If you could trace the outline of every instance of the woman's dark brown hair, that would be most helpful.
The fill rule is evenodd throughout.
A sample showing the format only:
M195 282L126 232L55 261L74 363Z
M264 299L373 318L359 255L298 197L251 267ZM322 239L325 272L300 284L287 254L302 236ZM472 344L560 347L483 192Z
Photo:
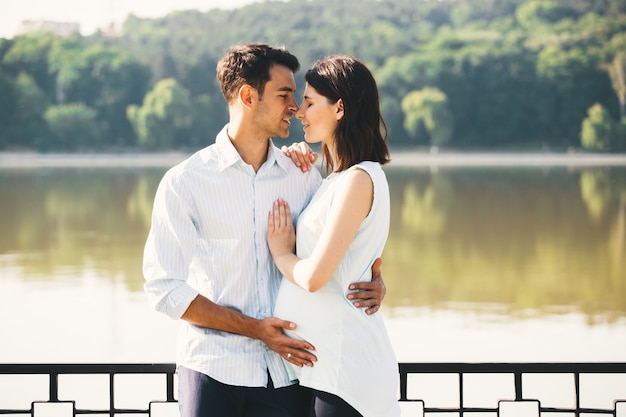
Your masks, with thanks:
M387 143L387 129L381 113L378 89L374 77L366 66L358 59L348 56L330 56L314 64L304 77L307 83L332 104L341 99L343 103L344 113L335 131L335 141L336 161L332 161L327 145L322 144L322 152L326 168L337 172L342 171L357 163L364 161L373 161L382 164L388 163L390 159Z

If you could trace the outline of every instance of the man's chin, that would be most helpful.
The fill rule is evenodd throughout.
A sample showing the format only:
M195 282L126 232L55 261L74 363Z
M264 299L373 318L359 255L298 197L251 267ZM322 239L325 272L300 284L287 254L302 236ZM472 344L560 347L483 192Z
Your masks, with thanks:
M288 129L287 130L278 132L277 133L275 137L282 139L286 139L289 137L290 133Z

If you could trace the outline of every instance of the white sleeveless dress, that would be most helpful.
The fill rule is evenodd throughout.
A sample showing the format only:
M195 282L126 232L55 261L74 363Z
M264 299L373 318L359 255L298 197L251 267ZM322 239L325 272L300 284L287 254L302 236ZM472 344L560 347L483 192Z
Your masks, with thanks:
M342 182L348 170L361 169L369 174L373 182L374 196L371 211L362 223L354 239L335 273L325 287L314 293L310 293L283 278L278 295L274 313L275 317L296 322L297 330L288 333L291 337L306 340L315 346L318 359L313 368L305 367L299 368L287 363L291 374L301 385L334 394L345 400L365 417L400 417L398 401L398 365L381 314L366 315L363 309L356 309L346 297L349 283L371 280L371 267L375 259L381 256L389 231L390 209L388 184L380 164L366 161L326 178L308 206L300 215L297 225L297 255L301 258L309 257L321 234L336 193L342 191Z

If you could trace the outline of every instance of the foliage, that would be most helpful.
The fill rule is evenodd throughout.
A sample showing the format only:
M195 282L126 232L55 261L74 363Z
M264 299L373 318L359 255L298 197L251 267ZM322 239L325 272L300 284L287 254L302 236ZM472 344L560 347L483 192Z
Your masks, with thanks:
M611 146L611 141L613 133L613 122L608 112L603 106L597 103L588 109L588 117L582 122L581 137L581 143L584 148L595 150L609 150Z
M68 104L48 107L44 114L44 118L47 124L50 135L46 141L41 144L41 147L45 149L56 149L70 151L88 149L101 146L102 136L103 129L98 125L97 114L95 110L88 107L80 103L78 104Z
M17 100L18 94L11 78L5 74L0 69L0 148L5 146L13 140L13 120L17 115L17 110L15 104Z
M619 101L620 107L620 120L626 119L626 47L625 50L617 53L612 62L609 63L608 70L612 83L613 88Z
M178 144L183 137L182 133L192 126L192 107L189 92L174 79L169 78L158 82L152 91L148 92L141 107L132 105L127 108L127 115L137 134L139 145L147 149L170 148Z
M542 24L552 24L568 18L574 18L578 17L576 10L568 4L554 0L531 0L519 6L516 10L515 16L522 26L529 27Z
M453 121L452 116L447 105L447 99L446 95L436 88L424 88L426 89L410 92L402 101L402 109L405 115L404 127L409 134L418 140L422 126L429 138L432 145L440 146L449 142L452 136L453 128Z
M229 45L248 42L263 42L285 46L298 57L304 69L327 54L346 53L362 58L372 70L378 83L392 145L416 144L415 124L401 107L408 93L433 87L445 95L449 117L454 120L454 130L445 138L448 147L487 147L526 148L537 145L559 147L580 146L580 126L591 105L599 102L617 121L626 113L621 79L626 48L626 4L619 0L454 0L440 1L388 0L294 0L254 3L234 10L178 11L153 20L129 16L117 38L99 33L92 36L66 39L45 33L0 41L0 93L17 98L27 93L16 86L19 74L26 74L42 94L44 106L81 103L96 111L104 142L109 146L132 146L139 143L154 149L165 147L196 147L209 143L226 119L226 107L215 79L215 65ZM149 91L164 79L174 79L188 94L186 118L162 120L156 136L148 135L148 113L129 123L126 107L141 109ZM16 116L16 104L0 99L8 125L0 127L0 147L37 146L34 138L46 137L45 127L35 126L26 134L25 121ZM44 110L33 107L28 119L41 120ZM303 76L295 76L299 91L303 91Z
M17 113L14 118L18 121L14 125L16 129L15 136L23 139L20 145L29 147L36 146L41 140L42 132L46 132L46 126L43 118L43 114L49 104L49 102L45 94L39 87L31 76L24 72L20 72L15 81L16 90L18 95L16 102L17 106Z

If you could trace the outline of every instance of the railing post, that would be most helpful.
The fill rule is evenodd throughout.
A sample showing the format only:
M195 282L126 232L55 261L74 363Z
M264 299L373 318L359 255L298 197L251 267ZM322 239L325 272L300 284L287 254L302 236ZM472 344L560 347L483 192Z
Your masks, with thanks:
M167 393L166 391L167 402L171 402L175 401L174 394L174 374L172 373L167 373L166 376L166 387Z
M518 371L514 373L515 383L514 381L515 387L515 400L520 402L523 398L522 385L522 372Z
M115 373L110 371L109 376L109 413L110 417L114 417L115 413L115 406L114 391L115 393L114 384L114 379Z
M576 417L580 417L580 373L578 372L574 372L575 395L576 407L575 415Z
M463 381L463 375L465 375L461 372L458 374L459 378L459 396L460 416L463 417L464 415L464 410Z
M59 374L57 373L50 373L49 376L49 400L52 401L58 401L58 378Z

